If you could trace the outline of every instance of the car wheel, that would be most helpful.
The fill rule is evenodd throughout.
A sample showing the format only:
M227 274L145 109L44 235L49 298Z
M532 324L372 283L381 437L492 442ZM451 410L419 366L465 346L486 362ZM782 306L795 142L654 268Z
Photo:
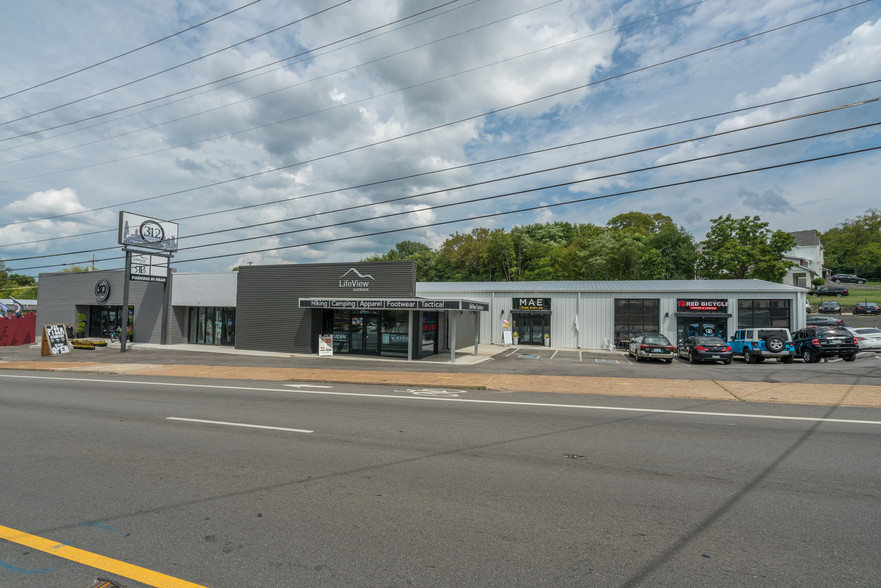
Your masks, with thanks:
M793 356L786 356L779 359L785 364L789 364L793 363Z
M811 350L806 348L802 350L802 358L805 363L814 363L819 359Z
M725 360L723 361L724 365L730 365L732 362L732 360L728 359L730 360Z
M665 359L665 362L668 364L672 363L672 358L669 358Z
M747 364L752 364L756 363L757 359L757 357L753 354L747 352L744 356Z
M847 362L851 362L855 360L856 358L856 354L851 354L849 355L844 355L843 354L842 359Z
M697 363L697 360L693 351L689 353L689 357L688 358L690 363L692 364Z
M836 293L835 296L837 297L841 297L843 294L839 292L840 293Z

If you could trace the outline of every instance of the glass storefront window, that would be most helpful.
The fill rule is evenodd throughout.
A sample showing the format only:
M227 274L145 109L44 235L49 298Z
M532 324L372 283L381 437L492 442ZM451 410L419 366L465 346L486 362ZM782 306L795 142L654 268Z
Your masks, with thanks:
M740 299L738 303L738 328L765 327L791 328L791 310L790 299Z
M629 344L630 339L642 333L660 332L660 299L615 299L614 331L615 347L624 348Z
M381 342L381 351L382 355L408 357L409 332L408 311L383 311L381 322L382 335Z
M422 316L422 328L421 355L437 354L438 317L438 313L434 312L424 312Z
M109 337L112 330L117 327L124 328L122 316L122 306L91 306L90 311L89 324L87 336L94 337ZM133 323L134 307L129 305L129 318Z
M334 353L346 353L403 357L408 357L409 333L409 311L373 311L325 310L322 315L322 335L332 334Z
M235 345L235 309L228 307L190 307L189 315L188 343L215 345Z

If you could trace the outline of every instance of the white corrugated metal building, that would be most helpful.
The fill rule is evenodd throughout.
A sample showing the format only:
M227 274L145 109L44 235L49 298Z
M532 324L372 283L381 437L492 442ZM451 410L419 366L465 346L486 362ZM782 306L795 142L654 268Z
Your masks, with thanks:
M600 349L624 345L629 338L639 332L659 331L675 342L691 334L712 334L727 338L737 327L760 326L786 327L793 330L806 322L806 289L760 280L657 280L653 281L569 281L417 283L417 295L427 297L461 297L490 304L490 311L480 315L480 342L485 343L504 344L504 321L519 335L519 344L548 344L553 347Z

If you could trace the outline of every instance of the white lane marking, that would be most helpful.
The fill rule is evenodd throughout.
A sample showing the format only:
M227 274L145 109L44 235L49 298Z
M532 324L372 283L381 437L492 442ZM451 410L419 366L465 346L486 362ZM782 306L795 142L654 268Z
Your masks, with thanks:
M372 398L429 402L452 402L476 404L553 408L566 408L570 409L645 413L650 414L667 414L685 416L713 416L739 418L753 418L757 419L856 424L881 425L881 421L848 419L836 419L821 417L805 417L766 415L745 413L729 413L631 407L611 407L607 406L491 400L413 396L306 390L281 390L277 388L264 388L240 386L213 385L186 383L134 381L81 378L0 374L0 378L34 379L41 380L62 380L91 383L143 385L147 386L208 389L269 392L287 392L293 394L339 396L345 397Z
M296 388L312 388L329 389L333 387L328 385L308 384L284 384L284 386Z
M219 425L249 428L262 429L302 433L312 433L315 431L309 430L280 427L260 425L228 422L209 420L175 417L166 417L166 420L189 422L195 423Z

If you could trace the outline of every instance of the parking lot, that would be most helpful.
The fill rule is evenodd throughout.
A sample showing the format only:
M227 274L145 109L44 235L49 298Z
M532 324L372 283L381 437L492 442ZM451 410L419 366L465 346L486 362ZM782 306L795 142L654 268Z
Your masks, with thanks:
M575 350L520 346L511 348L494 356L491 361L481 364L481 371L494 369L507 372L556 375L578 375L616 377L766 381L770 382L881 385L881 354L861 351L854 362L845 362L838 358L833 358L814 364L806 364L798 357L791 365L772 360L749 365L741 359L735 359L729 366L718 363L690 364L687 359L675 358L669 365L663 361L645 361L637 362L624 351Z

